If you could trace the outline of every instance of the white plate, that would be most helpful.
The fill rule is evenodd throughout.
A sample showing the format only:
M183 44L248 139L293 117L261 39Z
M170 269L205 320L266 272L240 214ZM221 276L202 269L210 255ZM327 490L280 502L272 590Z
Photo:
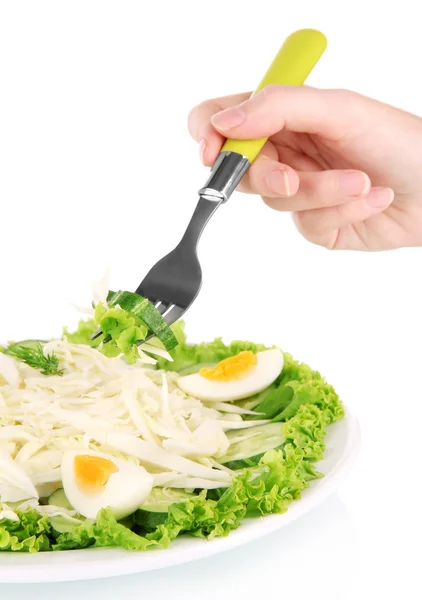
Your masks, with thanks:
M228 537L207 541L196 538L186 537L176 540L167 550L159 550L143 553L104 548L33 554L4 553L0 552L0 582L53 582L102 578L148 571L181 564L228 550L249 542L283 527L305 514L332 493L351 466L359 450L360 442L359 425L348 409L346 418L330 427L326 440L327 448L324 459L318 464L318 468L325 474L324 478L314 481L304 493L301 499L293 502L285 514L268 516L244 521L238 529L230 533Z

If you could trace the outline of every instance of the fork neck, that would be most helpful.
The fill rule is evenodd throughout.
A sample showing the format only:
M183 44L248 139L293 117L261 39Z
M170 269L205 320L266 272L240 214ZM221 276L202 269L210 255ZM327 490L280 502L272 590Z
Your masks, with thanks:
M190 249L195 250L202 233L206 225L211 217L223 201L219 199L215 199L211 197L200 196L199 200L186 230L178 246L184 246Z
M223 151L218 155L216 160L211 169L209 177L203 188L199 190L200 197L208 197L221 200L222 202L226 202L232 194L250 165L249 160L244 156L238 153L229 151Z
M179 246L186 246L196 248L198 242L204 228L211 217L220 205L228 200L228 199L234 191L250 164L247 158L237 153L224 151L219 154L211 170L210 175L204 187L199 190L199 200L188 226Z

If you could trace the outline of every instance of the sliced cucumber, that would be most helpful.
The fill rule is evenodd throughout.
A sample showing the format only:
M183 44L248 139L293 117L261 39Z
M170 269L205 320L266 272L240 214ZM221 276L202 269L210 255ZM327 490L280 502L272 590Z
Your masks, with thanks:
M174 488L168 488L154 487L144 504L139 508L149 512L168 512L169 505L176 503L184 502L192 497L193 494Z
M180 376L183 376L192 374L197 373L200 369L205 368L211 368L215 367L217 363L216 362L210 363L212 362L204 363L206 362L202 363L193 364L179 371Z
M74 510L67 498L63 489L59 488L49 496L48 500L48 504L51 505L63 508L70 510Z
M11 343L5 350L5 353L7 353L11 350L13 354L13 349L18 347L22 347L29 348L35 350L39 349L39 345L43 346L43 345L48 342L41 340L22 340L24 341L15 342Z
M58 514L50 517L50 521L54 529L59 533L64 533L71 532L76 527L84 522L84 519L78 514L75 518L65 514ZM63 489L59 488L49 496L47 501L48 505L56 506L56 507L70 510L74 510L67 498Z
M59 533L65 533L73 531L77 526L81 525L84 521L76 518L65 515L56 515L50 517L51 524L55 531Z
M219 457L218 461L231 469L235 470L256 465L265 452L272 449L278 448L284 443L284 437L282 431L283 427L283 423L269 423L264 425L253 427L245 431L245 439L233 442L223 456ZM228 439L232 438L239 437L239 431L226 432Z
M160 524L164 523L168 515L169 506L175 503L185 502L193 496L182 490L170 488L163 488L155 487L152 491L145 503L137 510L134 516L135 522L146 530L151 531L155 530Z
M168 351L178 345L177 339L172 330L155 306L147 299L135 293L124 291L114 292L110 291L107 297L107 302L109 306L114 306L118 305L123 309L133 314L141 319L163 344Z

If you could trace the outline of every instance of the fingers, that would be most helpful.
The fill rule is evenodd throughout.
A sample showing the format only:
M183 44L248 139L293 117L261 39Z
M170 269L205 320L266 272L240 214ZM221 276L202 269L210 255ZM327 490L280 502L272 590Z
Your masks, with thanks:
M271 136L284 129L294 132L303 132L320 135L331 140L339 140L350 134L356 134L363 124L375 121L377 103L368 98L349 91L339 90L321 90L304 86L290 86L272 85L265 88L255 96L251 97L249 92L210 100L199 105L192 110L188 119L188 128L193 138L199 142L202 161L208 166L212 165L226 138L251 139Z
M283 211L299 211L337 205L356 197L365 195L369 192L371 185L368 175L362 171L352 170L336 170L300 172L278 161L277 151L268 141L262 152L246 173L238 189L243 192L261 195L267 205L276 210Z
M207 166L211 166L215 160L226 138L216 130L211 123L211 119L213 115L231 106L235 106L250 97L250 92L215 99L206 101L195 107L190 113L188 119L188 128L191 135L199 144L199 151L202 162Z
M273 185L270 194L259 191L267 205L276 210L297 212L333 206L346 203L353 199L367 195L371 188L371 182L367 174L361 171L351 170L330 170L315 172L298 173L298 185L296 189L290 187L290 194L282 193L282 189L277 187L277 179L271 179ZM255 181L259 180L255 175ZM262 169L262 165L257 166Z
M227 108L211 116L207 115L215 129L226 137L241 139L253 139L271 136L285 128L291 131L318 134L331 139L340 139L361 123L362 109L366 111L366 121L369 117L368 112L372 105L370 100L352 92L340 90L322 90L301 86L290 86L272 85L265 88L255 96L244 100L238 104Z
M371 182L367 174L361 171L349 170L337 170L300 173L267 157L256 161L249 171L249 179L243 183L248 189L244 190L261 194L265 203L275 210L292 212L296 225L304 237L313 243L329 248L334 248L339 237L339 232L346 227L358 224L384 211L393 201L394 193L392 189L383 187L371 187Z
M299 175L294 169L287 165L279 163L272 154L269 147L266 151L259 156L244 176L238 188L239 191L261 195L265 201L265 197L283 196L287 198L297 193L299 186ZM284 198L277 198L280 202Z
M188 128L191 135L196 141L199 141L204 124L215 114L223 110L241 103L250 97L251 93L247 91L246 93L242 93L218 98L205 101L193 108L188 117Z
M315 244L331 249L335 247L340 231L345 227L363 222L371 217L384 211L392 202L394 198L394 193L392 189L381 187L373 187L365 197L360 197L338 205L329 207L301 211L293 214L294 220L298 229L307 240Z
M199 106L190 114L188 121L188 127L192 136L199 144L199 152L201 161L204 165L211 166L215 160L224 142L224 138L212 125L210 119L219 109L215 101L211 101Z

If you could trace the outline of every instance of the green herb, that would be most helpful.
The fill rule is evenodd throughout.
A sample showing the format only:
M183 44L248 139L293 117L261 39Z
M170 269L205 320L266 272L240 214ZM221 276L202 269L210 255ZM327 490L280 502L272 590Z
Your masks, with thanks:
M4 353L17 359L25 363L31 367L41 371L43 375L63 375L63 370L59 368L59 361L57 357L54 353L48 354L44 354L43 347L40 341L34 341L31 346L24 342L20 343L15 343L11 345L4 350Z

